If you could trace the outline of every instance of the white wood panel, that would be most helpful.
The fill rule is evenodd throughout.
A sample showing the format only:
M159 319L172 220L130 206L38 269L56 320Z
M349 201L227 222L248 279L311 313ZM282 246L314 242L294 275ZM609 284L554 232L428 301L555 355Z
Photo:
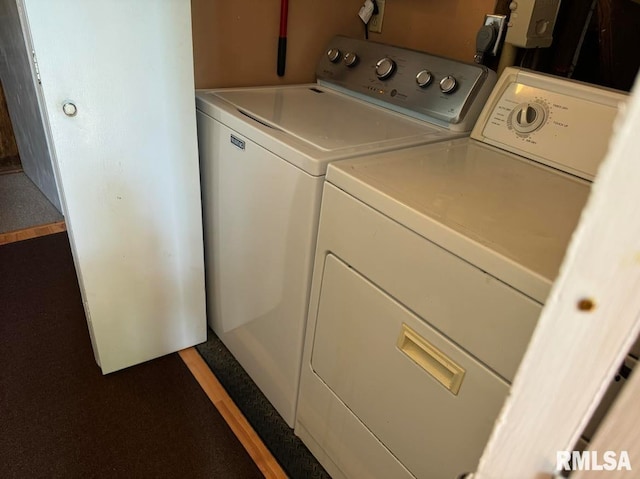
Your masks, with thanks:
M43 91L67 214L67 224L97 358L105 374L206 340L201 214L192 63L190 12L189 0L138 0L134 2L103 0L23 0L40 66ZM75 117L64 116L61 105L71 100L79 110Z
M593 412L608 383L640 331L640 210L637 206L640 202L640 137L636 134L640 127L640 89L637 85L625 115L621 115L606 159L594 183L593 191L568 251L558 280L555 284L514 383L511 397L502 412L474 479L532 478L555 472L557 450L570 450ZM597 442L598 447L608 449L619 446L631 449L633 442L625 443L623 434L617 442ZM626 410L625 422L637 425L640 416L636 407ZM592 309L584 302L582 310L578 305L585 299L593 303ZM640 457L631 458L636 467L640 467Z

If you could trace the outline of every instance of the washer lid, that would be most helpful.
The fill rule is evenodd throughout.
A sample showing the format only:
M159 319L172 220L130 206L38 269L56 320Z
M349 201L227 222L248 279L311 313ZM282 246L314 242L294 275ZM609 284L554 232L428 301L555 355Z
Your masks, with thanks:
M328 151L371 144L383 140L399 140L424 134L426 128L430 128L428 124L335 92L314 85L290 88L267 88L220 91L215 94L243 112L248 114L272 127L279 129L321 150Z
M566 249L590 190L589 182L470 139L460 139L341 162L329 167L327 180L420 234L541 302L545 300L552 282L556 277Z

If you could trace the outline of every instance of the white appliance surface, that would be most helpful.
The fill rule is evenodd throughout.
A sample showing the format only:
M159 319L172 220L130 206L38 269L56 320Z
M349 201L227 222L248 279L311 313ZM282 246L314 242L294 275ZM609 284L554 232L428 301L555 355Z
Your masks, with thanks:
M193 75L190 4L189 0L118 2L107 0L17 0L26 34L31 38L40 74L44 125L52 151L57 180L95 357L105 374L206 341L206 322L202 228L195 111L193 100ZM32 93L21 89L6 94L19 96Z
M481 143L462 139L395 152L391 155L381 155L342 162L330 168L327 177L330 182L464 259L511 285L538 301L543 302L557 273L567 245L590 191L590 182Z
M484 67L449 60L414 51L343 37L335 37L317 66L318 83L301 85L198 90L196 97L205 233L208 323L289 425L294 427L303 344L324 175L330 162L364 155L467 136L495 81L495 74ZM417 85L416 75L427 64L434 65L431 84ZM439 85L445 74L452 76L443 85L456 87L446 93ZM356 54L359 60L349 66L342 61ZM383 77L377 65L382 57L387 68Z
M493 429L493 417L498 414L509 388L508 383L487 369L480 363L352 268L329 253L326 257L312 360L313 369L340 399L398 458L416 476L425 478L456 477L456 473L470 471L476 465L472 459L477 451L477 438L486 439ZM425 427L439 433L425 435ZM331 408L326 408L326 415L332 417ZM452 392L458 384L461 389Z
M443 128L429 127L424 123L345 95L320 86L308 87L254 89L218 92L217 96L234 105L241 111L248 112L273 127L280 129L298 139L320 150L331 151L349 148L362 148L372 144L387 142L402 141L404 145L414 137L430 140L432 134L444 136L446 132Z
M314 266L295 431L335 479L401 477L446 479L474 471L521 360L588 196L592 179L606 151L616 113L627 96L613 91L508 67L501 76L469 137L358 157L328 165Z
M465 133L455 132L395 112L316 84L294 86L211 90L199 90L196 97L198 109L209 116L241 132L267 149L314 176L325 175L327 164L331 161L363 154L465 136Z
M205 259L209 324L282 416L292 423L297 390L302 342L307 303L308 279L311 273L312 256L323 177L312 176L205 114L198 112L198 121L205 231ZM228 140L232 136L242 138L245 147L241 150Z

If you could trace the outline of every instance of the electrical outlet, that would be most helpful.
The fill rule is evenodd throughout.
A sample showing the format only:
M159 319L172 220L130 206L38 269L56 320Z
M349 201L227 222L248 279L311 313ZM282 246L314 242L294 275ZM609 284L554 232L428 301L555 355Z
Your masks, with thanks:
M373 15L370 20L368 24L368 28L369 32L382 33L382 26L383 18L385 7L385 0L376 0L378 8L378 14Z
M485 15L484 25L488 25L493 26L496 32L496 40L490 52L488 52L491 56L496 56L503 36L506 25L506 15L491 15L487 14L489 15Z

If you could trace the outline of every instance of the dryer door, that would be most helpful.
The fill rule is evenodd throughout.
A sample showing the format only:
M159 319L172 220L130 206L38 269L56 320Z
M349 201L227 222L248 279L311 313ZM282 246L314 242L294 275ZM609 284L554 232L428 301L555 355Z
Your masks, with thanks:
M346 407L417 477L434 479L455 477L462 472L474 471L509 388L507 383L490 371L364 277L330 253L326 258L312 357L312 368L345 404L331 409L328 414L338 414L340 407Z

